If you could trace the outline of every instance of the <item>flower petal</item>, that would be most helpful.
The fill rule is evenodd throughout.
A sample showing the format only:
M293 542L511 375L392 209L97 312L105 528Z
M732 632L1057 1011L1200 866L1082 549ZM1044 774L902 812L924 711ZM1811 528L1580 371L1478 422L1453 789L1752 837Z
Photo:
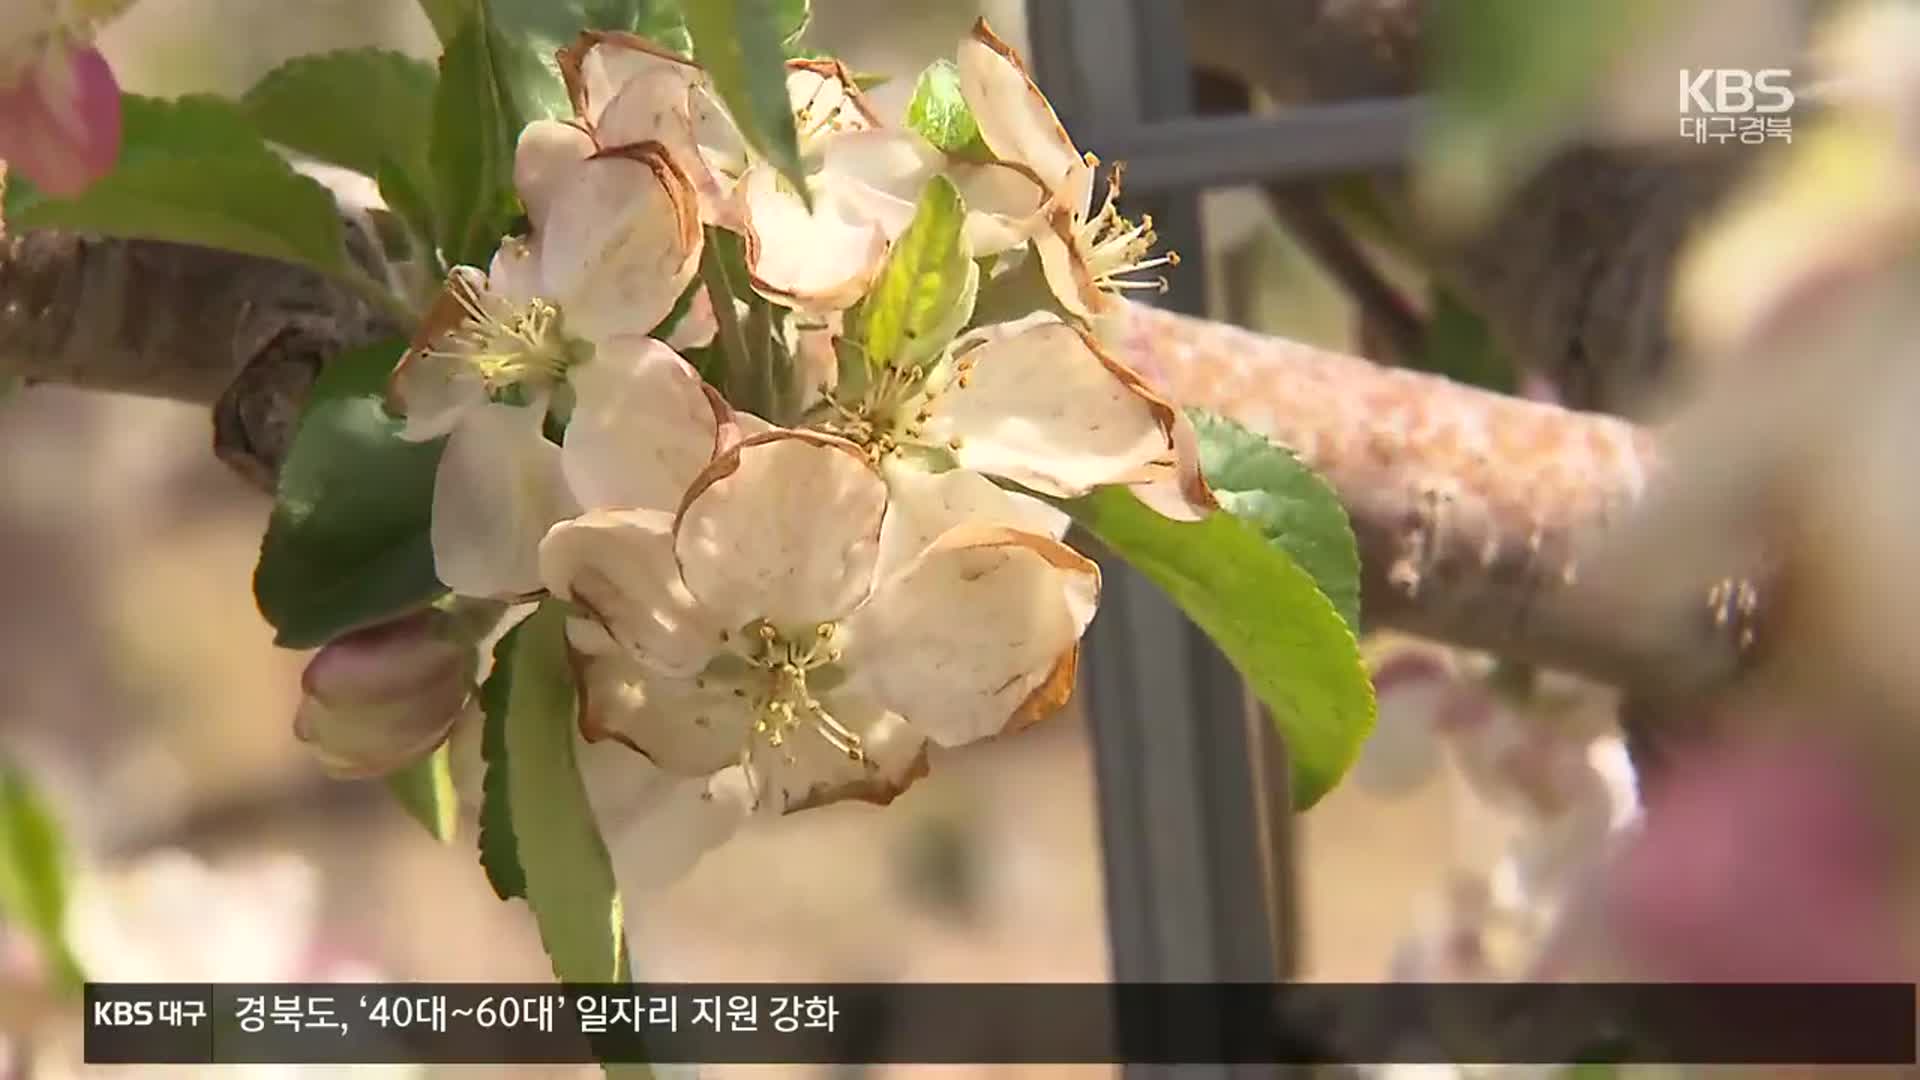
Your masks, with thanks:
M685 587L673 559L672 520L668 514L642 510L595 510L554 526L539 546L539 573L549 591L586 609L610 636L650 670L663 675L690 677L703 670L720 649L723 640L717 626Z
M1004 490L977 472L964 468L935 473L891 457L881 468L889 490L889 508L882 528L879 578L884 580L894 572L905 569L935 541L950 530L966 523L1003 526L1059 539L1071 523L1066 514L1034 498Z
M50 195L65 198L76 196L113 169L120 151L122 128L120 91L107 61L96 48L56 43L24 68L16 85L0 88L0 159Z
M488 291L485 277L475 268L456 265L416 329L407 353L403 355L388 380L388 409L403 416L407 422L400 436L411 441L430 441L448 434L468 410L477 408L488 400L484 382L473 365L434 351L447 334L463 325L473 309L495 303Z
M534 121L522 130L516 145L514 161L514 184L536 232L544 227L557 197L577 169L596 152L595 142L587 132L575 124L543 119Z
M994 329L962 345L952 382L934 392L923 431L934 441L959 440L955 455L960 466L1011 479L1044 494L1075 497L1103 484L1132 480L1146 465L1169 456L1171 416L1088 336L1075 327L1049 317L1038 317Z
M683 90L704 77L702 68L653 41L629 32L606 30L583 30L575 42L559 52L556 58L577 118L598 132L613 122L606 116L621 93L637 81L671 77L679 82ZM611 146L653 137L644 135L631 139L602 139L602 144Z
M957 186L967 210L965 233L975 256L992 255L1020 245L1042 225L1041 211L1047 204L1047 190L1024 168L1000 162L975 163L952 161L916 133L907 130L878 128L834 134L819 140L821 192L846 207L849 218L877 221L892 241L910 224L924 187L933 176L945 172Z
M1128 486L1141 501L1164 516L1176 521L1199 521L1219 508L1218 500L1203 474L1197 434L1187 414L1169 405L1142 386L1142 391L1165 408L1161 413L1164 422L1170 417L1169 430L1174 449L1170 456L1149 464Z
M828 435L778 430L743 441L724 453L691 488L675 526L675 548L685 585L726 627L737 628L762 617L781 630L796 631L839 620L866 598L871 591L887 497L886 484L854 446Z
M814 730L803 729L793 733L779 749L762 748L754 760L766 793L778 795L777 811L788 814L851 799L885 806L929 770L927 738L899 717L856 695L830 695L823 703L834 720L860 736L865 760L854 761Z
M974 255L984 257L1020 246L1044 227L1047 190L1028 169L1006 162L973 162L952 161L947 171L960 193L967 209L965 233Z
M750 169L740 184L747 220L745 257L755 289L780 304L821 314L848 307L863 296L886 257L887 234L878 221L856 216L840 201L816 195L812 213L770 165L758 165Z
M519 310L541 295L543 290L539 262L531 246L521 237L507 237L502 239L489 266L485 287L491 304L501 310Z
M536 235L542 278L549 298L561 307L570 333L596 342L621 334L649 334L667 317L697 270L703 238L694 195L686 177L656 142L606 152L572 172L561 186L544 231Z
M876 128L835 134L822 139L818 147L822 193L846 204L850 217L870 219L879 223L890 240L897 237L910 223L923 187L944 167L944 155L920 136L909 130Z
M1051 193L1058 204L1071 213L1084 215L1090 203L1093 170L1073 144L1054 111L1030 77L1016 52L992 32L984 19L979 19L957 53L962 93L973 112L983 140L999 159L1028 167Z
M588 741L615 740L638 752L660 768L681 776L707 776L736 762L747 743L755 713L735 682L703 676L685 677L661 676L624 655L585 658L578 666L581 686L581 732Z
M578 746L581 774L602 835L609 850L621 894L631 900L669 886L689 872L708 851L727 841L749 816L752 809L743 789L706 780L682 778L662 771L617 742L603 742Z
M802 59L788 60L787 89L802 153L809 153L814 140L837 133L880 127L878 115L867 102L850 72L836 59Z
M863 694L902 716L942 746L960 745L999 733L1017 718L1034 692L1051 685L1063 654L1074 648L1094 612L1100 583L1097 565L1061 543L1006 528L965 526L943 535L911 568L887 582L846 624L847 692Z
M545 402L526 407L487 403L468 411L447 440L436 475L430 533L438 578L455 594L511 600L539 591L538 552L542 537L554 523L577 512L561 475L559 448L544 438Z
M718 326L716 314L708 290L703 286L695 290L686 311L665 340L668 346L678 352L705 347L711 344L717 335Z
M605 341L591 359L568 372L577 397L565 434L562 459L568 484L583 508L637 508L668 512L676 511L689 485L716 456L721 428L728 418L727 405L674 350L654 339L626 336Z
M1117 298L1101 289L1075 236L1075 220L1060 206L1050 206L1045 214L1044 222L1033 234L1034 249L1049 287L1063 308L1076 317L1090 322L1111 314L1118 306Z
M483 381L471 366L442 355L417 351L408 353L395 370L392 381L393 395L404 412L405 424L400 436L410 441L423 442L439 438L452 432L463 416L486 405L487 396Z

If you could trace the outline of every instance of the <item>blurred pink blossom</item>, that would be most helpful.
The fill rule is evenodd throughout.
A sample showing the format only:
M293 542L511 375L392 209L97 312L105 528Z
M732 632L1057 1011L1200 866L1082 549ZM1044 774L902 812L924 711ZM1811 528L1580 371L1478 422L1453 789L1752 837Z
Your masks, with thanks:
M0 160L49 194L61 197L76 196L115 167L121 142L122 122L119 88L104 56L94 46L56 34L0 87Z
M1683 981L1901 981L1912 974L1903 958L1893 838L1869 802L1857 768L1821 747L1798 742L1732 748L1676 764L1670 788L1648 809L1643 832L1624 848L1605 889L1606 926L1636 977Z

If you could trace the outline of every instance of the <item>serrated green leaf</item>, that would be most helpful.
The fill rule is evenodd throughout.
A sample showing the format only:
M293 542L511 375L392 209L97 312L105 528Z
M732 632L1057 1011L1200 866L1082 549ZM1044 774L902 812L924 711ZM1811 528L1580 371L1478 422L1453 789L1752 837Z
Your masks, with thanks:
M122 96L123 140L116 168L73 200L46 196L22 177L8 177L2 217L13 230L52 228L212 247L301 264L329 273L347 272L342 225L332 196L320 183L296 172L268 145L237 104L205 95L167 101L128 94Z
M525 883L525 897L535 916L556 977L567 982L625 981L630 977L621 904L610 856L599 832L577 764L576 691L565 638L566 611L562 605L546 602L522 623L508 662L512 668L503 733L512 826Z
M943 176L934 176L923 191L910 224L893 245L873 289L863 301L857 316L858 336L869 365L876 371L891 367L916 367L938 356L971 316L980 274L964 235L965 208L956 187Z
M1252 526L1271 543L1289 554L1313 579L1357 637L1360 632L1360 562L1356 542L1345 508L1329 486L1287 449L1225 417L1199 409L1187 410L1198 437L1203 473L1224 509Z
M1110 487L1062 504L1085 529L1155 583L1215 642L1268 708L1284 740L1292 770L1291 792L1296 809L1311 807L1348 771L1373 726L1376 711L1372 685L1353 633L1310 575L1251 526L1229 513L1217 512L1200 522L1177 522L1154 512L1125 487Z
M241 106L266 139L312 157L378 178L384 168L400 170L417 191L430 187L428 160L437 76L432 65L400 53L375 49L357 49L298 57L269 72L242 99Z
M61 831L52 813L18 766L0 759L0 918L31 933L64 990L77 990L85 978L67 944L65 930L69 866Z
M510 768L506 740L506 725L513 673L512 658L525 622L512 627L496 644L491 671L478 693L484 716L481 751L484 768L478 838L481 863L492 889L502 901L526 896L525 871L521 865L512 822L512 808L508 777Z
M975 118L962 93L958 68L952 61L941 59L928 66L919 76L907 112L907 126L946 154L970 158L991 159Z
M387 776L385 782L406 811L440 842L449 844L456 834L458 801L452 778L449 747L445 743L432 754Z
M498 39L482 5L448 45L440 61L439 81L433 107L433 130L429 152L436 234L448 264L486 265L516 215L512 178L513 149L521 127L521 115L504 81Z
M349 630L377 623L430 604L446 591L437 579L429 532L434 479L443 442L415 443L399 438L403 423L387 414L382 400L386 380L405 343L387 342L339 356L323 368L279 474L276 497L254 576L254 592L262 614L277 631L276 644L289 648L314 648Z
M793 31L791 4L776 0L698 0L685 13L696 60L706 68L713 84L747 142L787 178L803 199L810 202L786 85L786 36Z

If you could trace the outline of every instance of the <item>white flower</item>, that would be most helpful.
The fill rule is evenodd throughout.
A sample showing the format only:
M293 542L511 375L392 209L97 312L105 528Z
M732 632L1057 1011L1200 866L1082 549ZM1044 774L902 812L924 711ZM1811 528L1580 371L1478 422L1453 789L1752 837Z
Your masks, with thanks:
M991 736L1052 711L1069 692L1078 640L1094 610L1100 578L1093 563L1051 538L994 525L958 525L889 511L887 486L858 449L836 438L809 432L775 431L734 444L696 481L677 515L627 510L594 511L555 527L540 548L547 587L591 615L570 629L575 647L584 655L583 728L591 738L616 738L671 773L708 778L708 800L731 806L787 812L846 798L888 801L924 770L928 742L951 747ZM931 528L938 538L923 546L920 533Z
M890 240L897 238L912 220L922 190L935 175L946 175L955 185L967 210L964 229L970 251L979 258L1022 246L1045 225L1046 191L1029 171L1008 162L971 162L949 157L911 129L875 128L841 133L822 141L819 150L824 193L880 224Z
M755 161L745 172L738 191L745 211L745 258L755 290L777 303L818 316L844 309L863 297L886 257L888 236L883 224L856 202L833 197L831 176L817 169L820 145L836 137L878 128L879 121L845 68L836 61L790 61L787 84L802 160L808 164L807 182L812 208L770 162Z
M571 122L536 120L522 134L521 153L517 156L515 182L532 215L535 203L545 205L549 178L572 163L623 147L658 144L686 177L697 199L702 222L733 228L740 227L740 215L734 204L734 187L746 164L746 143L709 90L705 70L673 52L638 35L614 31L586 31L557 57L576 115Z
M1123 484L1166 490L1151 502L1164 513L1183 520L1201 517L1215 505L1199 476L1186 417L1148 388L1140 377L1112 358L1089 332L1045 312L970 332L924 378L912 369L891 367L877 374L854 400L831 399L822 426L862 446L876 460L899 459L890 480L929 456L946 456L962 468L1010 480L1045 496L1078 497L1104 485Z
M1156 238L1149 218L1135 226L1120 216L1116 206L1121 172L1112 172L1105 200L1096 211L1091 199L1097 159L1079 152L1013 49L998 38L981 18L960 47L957 61L963 91L985 144L1001 160L1026 167L1050 193L1046 227L1034 236L1034 245L1052 289L1063 306L1077 317L1090 320L1114 308L1114 292L1129 289L1164 289L1164 281L1131 279L1124 276L1179 262L1175 254L1148 257Z
M408 420L403 436L420 442L449 435L436 478L432 527L437 572L445 585L463 595L516 599L537 589L535 545L548 527L576 509L559 477L577 453L554 446L543 434L549 404L562 382L570 385L588 449L615 421L597 393L603 384L618 394L631 390L625 374L683 364L667 347L645 336L670 313L697 268L702 238L687 180L657 145L644 145L554 167L543 177L542 196L528 201L536 226L530 241L505 240L486 274L459 266L393 376L392 396ZM523 157L548 151L523 139ZM655 492L667 507L678 496Z

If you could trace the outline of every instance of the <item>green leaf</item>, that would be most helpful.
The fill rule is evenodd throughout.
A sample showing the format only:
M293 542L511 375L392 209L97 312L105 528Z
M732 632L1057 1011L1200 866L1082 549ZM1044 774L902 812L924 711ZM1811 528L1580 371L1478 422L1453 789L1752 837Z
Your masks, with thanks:
M513 677L513 659L525 621L505 633L494 648L492 670L478 693L484 716L481 751L484 768L479 826L480 861L493 890L501 900L526 897L526 877L520 861L513 827L506 732L507 716Z
M955 186L943 176L935 176L924 189L910 224L893 245L873 289L862 302L856 318L857 334L869 364L875 372L890 367L916 367L938 356L972 314L980 275L964 236L965 207Z
M1515 369L1495 340L1486 321L1449 291L1436 288L1432 312L1428 321L1421 350L1406 366L1509 395L1516 390Z
M783 173L802 198L810 202L786 85L786 36L793 32L793 4L782 0L698 0L685 12L696 59L706 68L714 86L748 143Z
M399 170L416 191L431 187L428 159L437 76L429 64L400 53L374 49L358 49L298 57L271 71L249 91L241 103L253 123L270 141L315 158L377 178L384 170Z
M440 76L432 112L432 136L429 154L436 222L434 231L448 262L485 266L516 215L512 176L513 149L521 127L520 114L503 81L502 65L484 7L468 20L441 56Z
M1431 209L1467 222L1479 218L1516 181L1528 174L1566 132L1609 69L1628 55L1635 42L1674 6L1657 0L1629 0L1599 5L1542 3L1537 0L1440 0L1428 15L1436 106L1418 167L1421 192Z
M443 46L451 42L469 16L472 6L481 0L417 0Z
M276 644L289 648L314 648L341 634L426 606L446 592L437 579L429 532L434 479L443 442L413 443L399 438L403 423L387 414L382 398L386 379L405 343L388 342L339 356L322 369L279 475L277 493L253 582L261 613L277 631Z
M77 990L85 979L65 940L68 862L60 829L54 817L20 767L0 759L0 917L32 934L64 990Z
M206 95L167 101L128 94L123 96L123 143L116 168L75 199L53 199L20 177L8 177L2 218L16 231L49 228L207 246L297 263L329 273L347 273L342 225L332 196L320 183L293 170L264 140L237 104Z
M388 775L385 782L406 811L441 843L450 843L455 836L458 801L451 774L449 746L443 743L436 751L421 760Z
M1198 437L1203 473L1224 509L1252 526L1272 544L1288 554L1315 581L1356 637L1360 631L1360 560L1347 512L1330 487L1287 449L1223 416L1192 408L1187 411Z
M425 265L444 271L446 267L438 262L436 230L438 226L432 208L424 192L429 189L415 186L415 180L406 172L389 162L384 162L375 177L379 192L389 208L404 221L424 248L417 256Z
M556 976L564 982L627 981L629 972L620 899L609 853L598 830L576 760L577 731L575 689L565 635L566 610L561 604L545 603L523 622L508 661L512 669L504 725L508 791L516 850L525 873L525 897L534 914Z
M1287 747L1292 770L1291 792L1296 808L1305 809L1322 797L1350 767L1374 724L1375 708L1372 686L1353 633L1311 577L1282 550L1232 514L1218 512L1199 522L1177 522L1156 513L1124 487L1109 487L1063 505L1085 529L1155 583L1218 645L1270 711Z
M972 112L962 93L958 68L952 61L941 59L924 69L918 79L907 113L907 126L947 154L984 160L991 158Z

